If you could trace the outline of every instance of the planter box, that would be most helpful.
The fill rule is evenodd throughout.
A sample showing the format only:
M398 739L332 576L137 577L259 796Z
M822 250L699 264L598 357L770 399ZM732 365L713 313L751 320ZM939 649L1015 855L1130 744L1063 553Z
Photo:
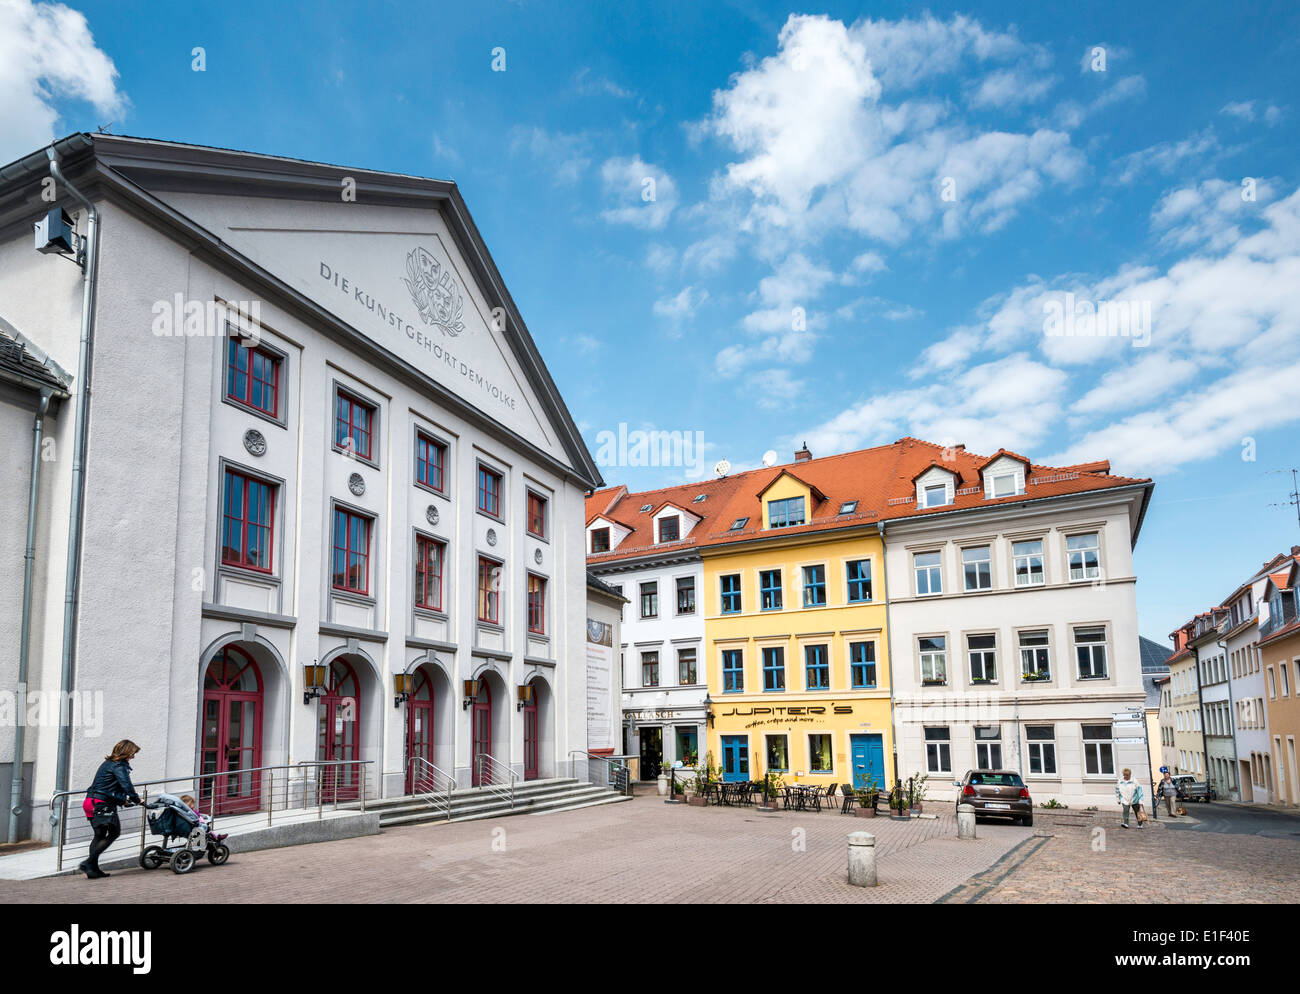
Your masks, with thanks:
M870 807L858 807L854 809L853 813L855 817L868 818L876 817L876 811Z
M696 806L703 807L707 805L706 798L700 795L689 795L687 802L689 806Z

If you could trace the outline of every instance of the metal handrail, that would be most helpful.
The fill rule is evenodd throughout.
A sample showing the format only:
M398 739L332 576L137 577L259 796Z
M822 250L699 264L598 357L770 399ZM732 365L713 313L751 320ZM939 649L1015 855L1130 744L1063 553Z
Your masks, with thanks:
M452 809L452 793L457 787L456 779L421 757L416 756L411 758L407 765L408 773L415 764L419 764L430 783L436 784L434 777L440 777L446 781L446 796L444 801L446 817L450 822ZM438 791L417 792L414 788L417 781L415 776L411 776L412 796L421 797L428 803L436 809L440 799L435 801Z
M145 781L134 784L142 804L123 806L143 809L149 802L149 788L167 785L193 785L199 811L205 809L215 818L218 801L217 781L246 778L258 773L259 781L269 778L269 785L259 782L254 795L259 801L258 808L246 814L261 820L264 800L266 825L273 824L276 805L276 772L284 772L284 802L281 810L304 810L316 806L318 819L322 818L325 805L322 774L335 767L334 808L338 808L338 768L349 766L358 767L360 775L359 796L361 812L365 811L367 768L373 760L319 760L208 773L196 773L184 776ZM71 798L85 796L89 789L56 791L50 799L50 823L57 828L56 871L62 872L65 850L68 846L68 803ZM300 799L304 802L298 808L291 808L290 802L295 782L301 785ZM141 815L139 852L145 851L147 819ZM315 790L315 805L308 803L307 785L314 782ZM206 781L213 781L205 799L201 785ZM161 790L158 794L183 792ZM224 815L237 818L242 815Z
M509 801L511 808L515 806L515 783L517 778L513 769L507 765L503 768L509 776L508 782L498 769L502 765L487 753L479 753L475 758L478 768L478 786L483 787L501 796ZM485 767L487 772L486 779L484 775Z
M605 781L606 785L613 785L620 793L627 794L630 790L630 768L626 761L634 757L630 755L606 756L592 753L586 750L575 749L569 751L568 755L571 761L573 756L580 755L586 757L588 761L596 761L605 763L607 768ZM617 774L616 770L627 775L621 776Z

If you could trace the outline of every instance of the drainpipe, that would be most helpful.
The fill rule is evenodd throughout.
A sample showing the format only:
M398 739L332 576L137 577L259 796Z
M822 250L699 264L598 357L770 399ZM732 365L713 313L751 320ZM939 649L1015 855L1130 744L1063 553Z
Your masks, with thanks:
M1194 671L1196 675L1197 683L1198 710L1201 721L1201 727L1200 732L1202 740L1202 750L1205 766L1205 775L1208 792L1209 778L1209 756L1205 730L1206 726L1203 687L1201 679L1199 648L1192 648L1191 650L1194 661Z
M67 790L70 774L71 744L71 695L73 688L75 647L84 509L86 440L88 428L88 412L91 395L91 364L93 352L99 237L99 214L92 202L63 176L54 147L47 148L51 176L59 186L65 188L86 210L85 256L81 261L83 272L83 296L77 376L76 408L65 587L64 621L61 658L60 719L56 765L55 793ZM61 813L52 809L50 815L52 824L56 825Z
M886 528L884 521L877 521L877 528L882 550L881 586L886 608L886 649L888 657L888 668L890 696L890 707L892 751L896 779L901 776L898 760L898 728L896 720L895 690L892 643L892 624L889 617L890 605L887 589L887 579L888 571L886 562L885 539ZM885 787L893 786L886 783Z
M25 722L23 718L29 664L32 596L35 555L36 522L41 456L40 452L44 418L48 411L53 393L47 388L41 390L38 407L34 419L31 471L27 513L27 526L24 567L19 664L17 687L19 713L15 717L13 761L7 843L18 842L18 818L21 812L25 734Z
M1238 801L1242 800L1244 795L1240 785L1239 756L1237 746L1237 730L1233 705L1234 701L1233 696L1231 674L1231 661L1224 641L1217 641L1217 645L1223 652L1224 663L1228 677L1227 682L1229 696L1228 701L1229 705L1228 718L1230 725L1233 756L1233 763L1228 791L1229 799L1231 792L1231 780L1237 780Z

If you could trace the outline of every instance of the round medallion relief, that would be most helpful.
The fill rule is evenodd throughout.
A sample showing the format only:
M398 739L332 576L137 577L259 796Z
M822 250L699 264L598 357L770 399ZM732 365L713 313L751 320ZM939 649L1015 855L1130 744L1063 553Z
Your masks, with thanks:
M543 551L539 548L535 550L534 558L536 563L539 565L543 562Z
M497 536L494 529L489 528L486 533L486 540L489 546L495 546L497 541Z
M426 508L426 518L429 524L434 525L438 524L440 517L439 511L435 505L431 504Z
M348 480L348 487L351 493L355 496L362 496L365 492L366 487L364 478L358 473L352 473Z
M258 429L249 429L244 433L243 440L243 444L246 450L252 455L258 457L262 456L266 452L267 446L265 437Z

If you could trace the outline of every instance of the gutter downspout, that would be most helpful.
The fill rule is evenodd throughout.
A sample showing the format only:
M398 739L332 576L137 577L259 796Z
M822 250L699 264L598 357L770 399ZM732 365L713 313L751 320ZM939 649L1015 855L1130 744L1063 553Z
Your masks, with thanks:
M1233 753L1233 765L1231 771L1231 780L1237 781L1237 800L1240 801L1244 798L1240 783L1239 756L1237 745L1237 725L1235 716L1231 674L1231 662L1225 641L1215 642L1222 651L1228 677L1226 681L1229 695L1228 701L1229 705L1228 719L1230 723L1231 737ZM1231 797L1231 787L1229 783L1228 788L1229 800Z
M60 721L55 777L55 794L67 790L70 774L71 746L71 695L73 687L85 489L85 457L91 389L91 364L93 353L99 236L99 214L92 202L64 177L60 169L57 155L52 145L47 151L50 173L56 183L66 188L87 211L86 252L82 262L83 276L83 298L77 375L76 408L65 590L64 621L61 658ZM58 824L61 813L52 809L50 813L51 823Z
M1208 746L1205 731L1206 724L1205 719L1205 710L1201 677L1199 648L1193 647L1191 651L1194 661L1194 670L1197 681L1198 715L1201 719L1200 730L1202 741L1202 753L1205 763L1205 773L1207 788L1209 783L1209 761Z
M38 407L34 419L31 471L27 515L27 522L20 631L20 650L17 682L18 712L15 716L15 726L7 843L18 842L18 818L21 813L25 735L26 728L24 718L27 679L29 666L32 596L35 555L36 521L40 472L43 423L52 399L52 391L46 388L41 390Z
M898 730L892 644L892 623L889 616L890 608L887 584L888 569L886 560L885 537L886 528L884 521L877 521L878 535L881 541L882 555L881 585L886 607L886 648L888 659L888 671L889 681L892 751L893 763L896 779L902 778L898 762Z

